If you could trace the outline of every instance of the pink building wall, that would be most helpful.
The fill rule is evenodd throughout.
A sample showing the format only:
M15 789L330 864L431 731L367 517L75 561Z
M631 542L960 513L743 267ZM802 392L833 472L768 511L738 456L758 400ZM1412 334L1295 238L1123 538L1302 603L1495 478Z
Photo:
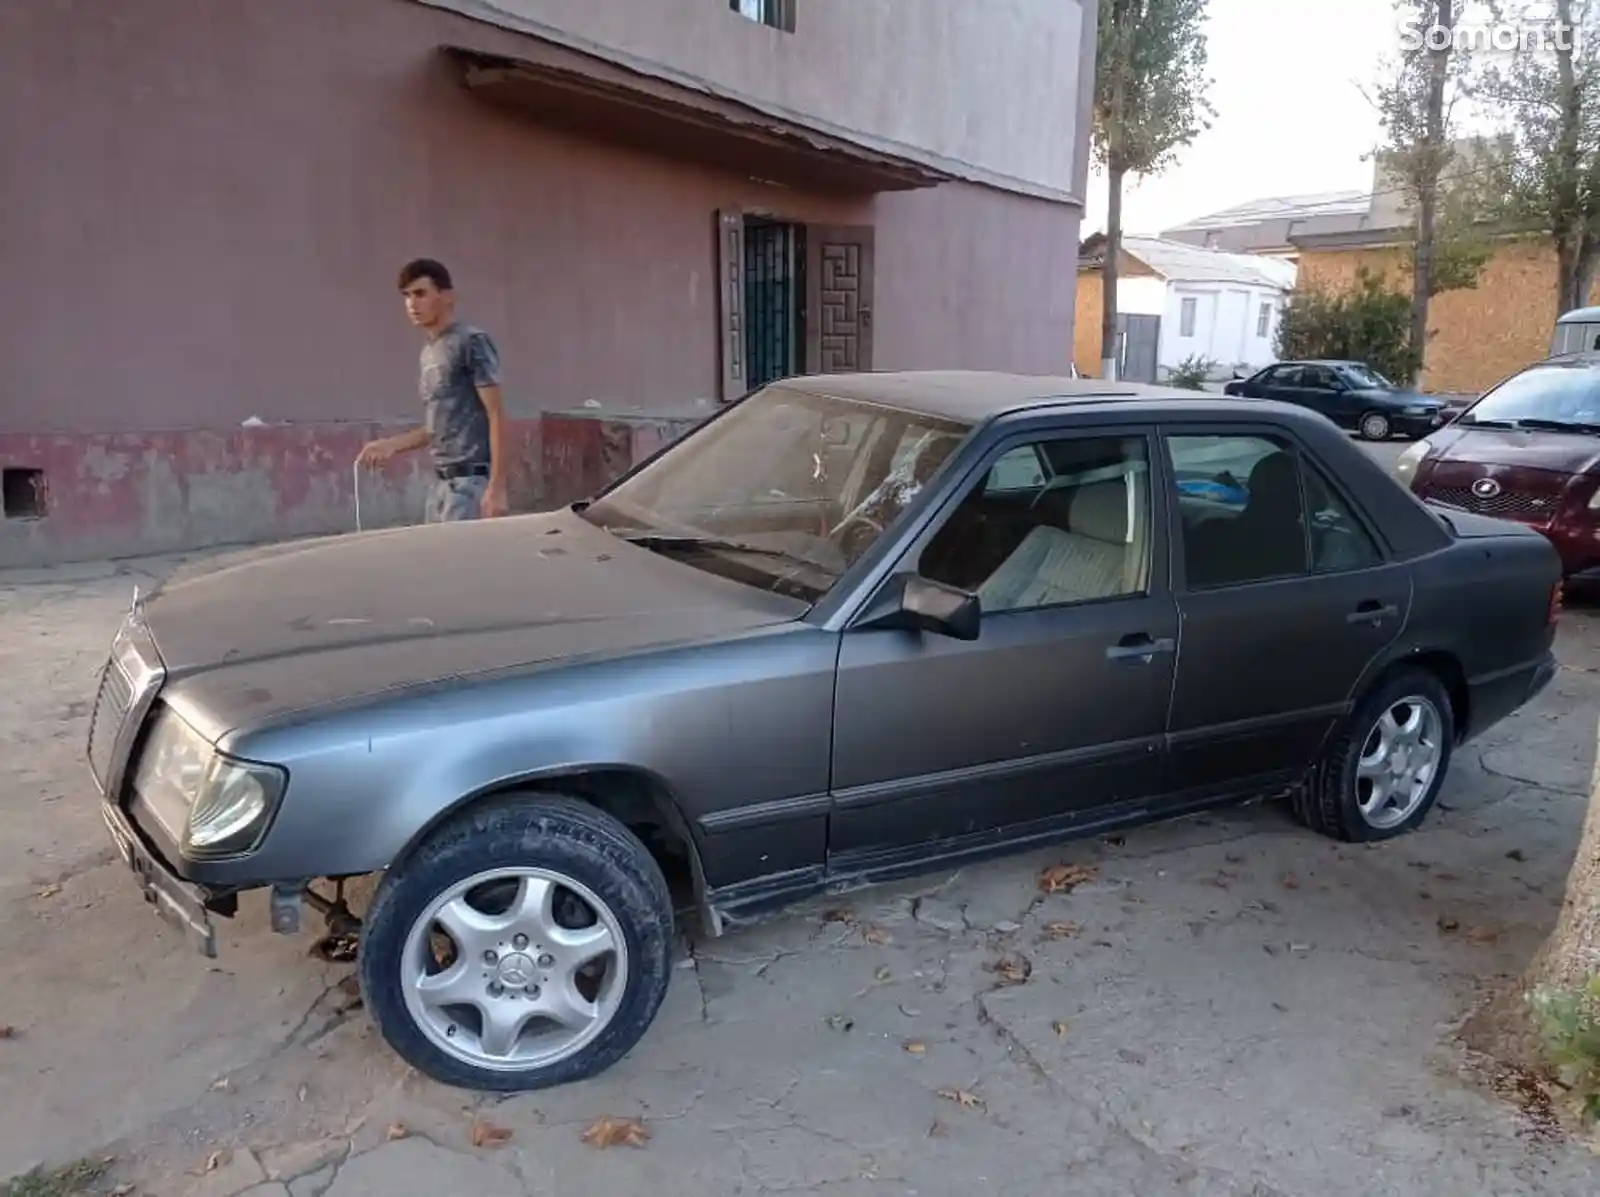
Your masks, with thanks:
M963 183L857 201L815 196L594 144L484 104L466 91L436 48L446 42L514 56L521 37L407 0L144 0L0 5L0 254L9 280L0 297L0 467L44 470L47 516L0 523L0 565L140 552L344 529L352 524L349 460L371 430L416 421L417 338L402 316L393 274L408 256L439 256L457 275L464 317L489 329L501 345L519 434L523 505L576 497L637 453L563 456L562 444L631 443L636 416L650 441L708 413L718 380L713 214L718 207L764 207L797 219L876 225L875 366L1065 371L1071 360L1077 209ZM384 519L411 519L420 512L420 475L400 473L367 500Z

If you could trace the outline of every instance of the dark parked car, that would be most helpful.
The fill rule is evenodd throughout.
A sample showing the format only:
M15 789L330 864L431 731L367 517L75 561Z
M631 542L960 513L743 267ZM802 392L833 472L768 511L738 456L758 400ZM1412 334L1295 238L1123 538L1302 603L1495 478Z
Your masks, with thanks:
M1326 416L1341 427L1356 431L1366 440L1385 441L1397 433L1413 437L1425 436L1443 425L1449 416L1446 403L1401 388L1363 363L1351 361L1283 361L1266 367L1246 379L1231 381L1224 386L1225 395L1276 400L1307 407Z
M1543 360L1524 368L1490 390L1449 426L1408 448L1397 461L1396 472L1419 496L1460 509L1521 522L1544 533L1560 552L1565 576L1586 583L1600 582L1600 353L1584 353Z
M673 876L709 936L807 896L1232 803L1283 795L1307 826L1343 841L1378 841L1416 828L1434 803L1456 747L1527 703L1550 679L1561 569L1547 540L1515 523L1427 509L1328 422L1300 408L1126 384L986 374L931 373L814 376L771 384L730 406L590 501L541 515L383 531L265 549L136 601L104 671L87 745L106 823L149 900L215 955L214 915L234 916L241 891L267 889L273 929L294 932L308 904L357 947L364 1003L399 1055L439 1081L494 1091L534 1088L591 1076L620 1059L650 1026L669 983L674 927ZM341 900L343 879L383 872L361 920Z

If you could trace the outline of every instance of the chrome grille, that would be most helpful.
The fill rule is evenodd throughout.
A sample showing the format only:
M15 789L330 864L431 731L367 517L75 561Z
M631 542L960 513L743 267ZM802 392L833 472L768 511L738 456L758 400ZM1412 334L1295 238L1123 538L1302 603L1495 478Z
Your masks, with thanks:
M110 776L119 734L130 710L134 694L132 682L113 656L104 667L91 718L88 740L88 759L96 779L104 788Z
M1555 515L1556 503L1552 497L1536 495L1521 491L1503 490L1491 497L1479 497L1467 486L1438 486L1423 488L1421 497L1479 514L1528 522L1546 522Z

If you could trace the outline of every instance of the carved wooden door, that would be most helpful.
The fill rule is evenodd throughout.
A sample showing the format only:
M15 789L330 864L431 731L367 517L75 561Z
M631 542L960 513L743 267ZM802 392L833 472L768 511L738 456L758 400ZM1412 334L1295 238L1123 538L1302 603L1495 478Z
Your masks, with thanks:
M806 338L806 369L808 373L864 372L872 369L874 231L872 227L811 226L806 231L807 251L805 324Z

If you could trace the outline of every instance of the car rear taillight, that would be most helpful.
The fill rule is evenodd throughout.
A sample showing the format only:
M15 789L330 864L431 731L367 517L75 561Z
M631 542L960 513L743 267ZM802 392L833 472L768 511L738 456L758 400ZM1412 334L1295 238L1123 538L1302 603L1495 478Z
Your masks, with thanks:
M1558 622L1563 609L1563 586L1561 581L1557 581L1551 588L1547 620L1548 626L1554 627Z

